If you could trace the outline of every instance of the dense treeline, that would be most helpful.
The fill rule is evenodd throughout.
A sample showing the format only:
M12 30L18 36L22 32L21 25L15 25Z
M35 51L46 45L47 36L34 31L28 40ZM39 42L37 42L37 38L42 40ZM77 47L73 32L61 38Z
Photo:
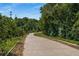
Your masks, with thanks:
M39 21L34 19L30 19L26 17L22 18L17 18L16 16L13 20L11 17L4 16L0 14L0 40L3 40L7 38L10 38L24 35L25 34L31 32L39 31L40 30L44 32L46 34L50 36L59 36L65 38L79 40L79 32L78 34L79 30L79 7L78 9L79 5L79 4L64 4L66 3L62 4L54 3L52 4L46 4L42 7L41 8L41 17Z
M79 40L79 4L74 4L76 3L71 4L73 3L67 4L63 3L65 4L53 3L54 4L47 3L49 4L45 4L42 8L41 6L41 13L40 24L43 26L40 26L41 30L46 34L50 36L58 36L68 39L72 39Z
M27 33L37 31L39 30L38 24L38 20L32 19L26 18L28 17L20 18L15 17L15 19L13 19L10 17L4 16L0 14L0 40L3 40L9 38L15 37L22 36Z

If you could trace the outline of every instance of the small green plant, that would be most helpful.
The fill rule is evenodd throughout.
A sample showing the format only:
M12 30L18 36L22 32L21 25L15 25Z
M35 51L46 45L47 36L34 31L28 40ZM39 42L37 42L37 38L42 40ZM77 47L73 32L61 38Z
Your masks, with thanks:
M14 38L3 40L0 42L0 48L1 50L0 49L1 55L5 55L11 48L21 40L21 37L16 37Z

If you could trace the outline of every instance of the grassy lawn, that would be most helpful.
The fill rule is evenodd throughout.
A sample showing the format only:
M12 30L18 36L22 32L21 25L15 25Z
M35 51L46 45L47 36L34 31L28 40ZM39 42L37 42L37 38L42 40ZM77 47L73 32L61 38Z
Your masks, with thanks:
M22 37L21 35L20 37L10 38L12 39L7 39L0 41L0 55L4 55L16 44L21 41Z
M74 40L66 39L59 37L54 37L50 36L52 37L46 35L41 32L37 33L34 34L37 36L48 38L52 40L59 41L60 42L64 42L66 44L79 45L79 41Z

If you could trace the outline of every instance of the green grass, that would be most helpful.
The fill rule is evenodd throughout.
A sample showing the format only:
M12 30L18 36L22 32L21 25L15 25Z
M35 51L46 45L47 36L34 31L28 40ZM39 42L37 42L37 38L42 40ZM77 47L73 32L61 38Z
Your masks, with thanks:
M68 42L74 44L79 45L79 41L74 40L66 39L59 37L48 36L44 34L41 32L37 33L34 34L34 35L42 37L48 38L52 40L59 41L63 41Z
M0 41L0 55L4 55L16 44L20 41L22 37L14 37L16 38L7 39Z

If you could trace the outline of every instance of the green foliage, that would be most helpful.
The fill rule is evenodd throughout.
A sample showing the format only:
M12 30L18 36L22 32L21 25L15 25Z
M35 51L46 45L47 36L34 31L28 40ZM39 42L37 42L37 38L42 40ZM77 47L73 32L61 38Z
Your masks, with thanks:
M15 37L17 38L12 38L0 41L0 53L1 51L0 55L4 55L16 44L21 40L21 37Z
M26 17L22 18L19 18L15 17L15 19L10 18L6 16L4 16L0 14L0 40L7 39L5 38L10 38L20 36L22 36L26 33L37 31L39 31L39 28L38 21L34 19L30 19Z
M3 55L9 51L13 45L17 43L17 41L21 38L16 38L19 37L31 32L39 31L39 25L38 20L34 19L30 19L26 17L22 18L19 18L15 17L15 19L13 19L10 17L4 16L0 14L0 55Z
M74 2L74 4L70 3L71 4L64 4L66 3L62 4L58 4L60 3L54 4L47 3L49 4L45 4L42 8L41 6L41 19L40 20L42 25L43 25L42 29L43 27L42 31L46 34L50 36L60 36L65 38L79 40L79 7L78 9L79 4L75 4Z

